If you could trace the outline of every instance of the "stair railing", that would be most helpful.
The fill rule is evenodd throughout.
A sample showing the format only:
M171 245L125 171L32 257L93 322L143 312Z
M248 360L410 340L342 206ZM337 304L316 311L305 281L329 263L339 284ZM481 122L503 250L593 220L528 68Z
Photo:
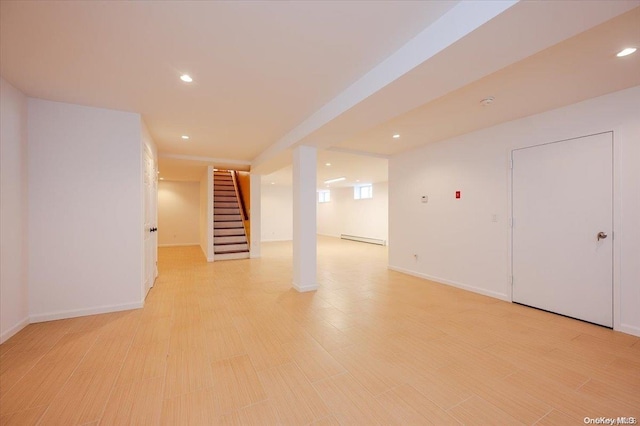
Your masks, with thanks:
M233 170L231 172L234 185L236 192L236 194L238 198L240 203L242 216L245 221L249 219L244 200L241 187L237 176L237 171Z

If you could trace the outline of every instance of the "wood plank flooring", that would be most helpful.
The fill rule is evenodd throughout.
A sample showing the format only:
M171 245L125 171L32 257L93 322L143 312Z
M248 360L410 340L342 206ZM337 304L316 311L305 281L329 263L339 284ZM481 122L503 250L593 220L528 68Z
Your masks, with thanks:
M584 417L640 417L640 338L390 271L386 267L387 248L329 238L319 238L319 291L301 294L291 289L291 243L264 243L262 259L206 263L198 247L160 248L160 274L142 309L30 325L0 347L0 424L5 425L147 425L390 425L435 424L520 425L584 424Z

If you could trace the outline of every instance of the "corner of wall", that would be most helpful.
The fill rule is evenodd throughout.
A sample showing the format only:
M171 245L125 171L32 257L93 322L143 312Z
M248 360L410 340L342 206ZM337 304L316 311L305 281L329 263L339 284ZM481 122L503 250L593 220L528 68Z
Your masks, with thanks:
M13 326L7 330L0 334L0 344L4 343L32 322L29 317L25 317L25 318L21 320Z
M213 166L208 166L206 171L203 174L200 180L200 216L199 220L200 228L200 247L208 263L214 261L213 244Z
M28 173L27 154L28 99L22 92L0 77L0 199L0 343L3 343L29 324L28 251Z

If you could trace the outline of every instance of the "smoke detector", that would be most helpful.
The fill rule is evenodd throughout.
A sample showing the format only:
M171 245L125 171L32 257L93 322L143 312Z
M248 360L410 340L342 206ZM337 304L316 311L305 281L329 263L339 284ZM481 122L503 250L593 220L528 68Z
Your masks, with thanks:
M485 98L480 101L480 104L483 106L487 106L491 105L494 101L496 99L492 96L488 96L490 97Z

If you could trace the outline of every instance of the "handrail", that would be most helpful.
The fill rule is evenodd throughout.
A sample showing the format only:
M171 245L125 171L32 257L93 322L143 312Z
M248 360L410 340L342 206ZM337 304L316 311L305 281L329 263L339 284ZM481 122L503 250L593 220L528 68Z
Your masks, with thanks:
M245 205L241 187L239 183L237 175L237 171L233 170L231 170L232 177L234 182L234 187L235 185L237 195L239 199L240 204L242 213L244 220L249 220L249 219Z

